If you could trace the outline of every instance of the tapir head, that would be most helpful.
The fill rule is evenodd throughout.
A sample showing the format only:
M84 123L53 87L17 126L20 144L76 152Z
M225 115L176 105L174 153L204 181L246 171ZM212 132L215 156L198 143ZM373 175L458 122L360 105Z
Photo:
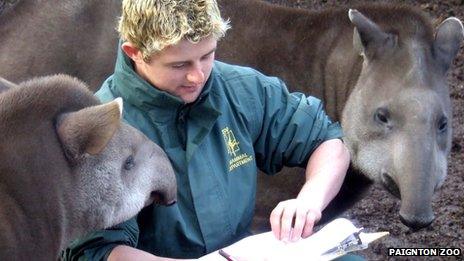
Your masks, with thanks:
M2 136L0 143L0 196L9 213L20 213L11 220L4 220L14 233L28 236L1 235L9 240L0 245L0 256L9 254L29 256L38 254L51 255L55 258L58 250L64 247L71 239L93 230L105 228L122 222L134 216L145 206L152 203L170 204L175 202L177 193L175 175L169 160L162 149L137 130L121 121L122 103L121 98L101 105L98 101L82 82L68 76L59 75L33 79L16 87L9 82L0 80L0 85L7 90L0 93L0 132ZM14 241L22 238L29 238L32 242ZM35 245L24 250L21 246L26 245Z
M74 177L75 185L80 187L80 191L85 191L85 195L80 197L76 196L73 200L80 200L80 206L90 216L104 218L99 226L107 227L119 223L132 217L145 206L153 202L168 205L174 203L176 198L176 183L174 173L169 160L163 151L140 132L125 123L121 123L122 105L122 99L119 98L106 104L92 106L73 112L60 114L57 119L56 131Z
M349 18L355 27L353 38L354 48L363 58L363 67L357 83L348 100L342 118L342 124L346 133L346 142L351 151L353 165L374 180L382 183L390 192L401 198L400 219L408 226L416 229L429 225L434 219L431 203L434 191L442 184L447 173L447 157L450 151L452 128L451 124L452 118L451 105L448 87L446 83L446 73L459 49L464 36L462 23L457 18L447 18L437 29L435 35L432 30L413 24L405 24L403 28L388 28L388 25L379 25L355 10L349 10Z

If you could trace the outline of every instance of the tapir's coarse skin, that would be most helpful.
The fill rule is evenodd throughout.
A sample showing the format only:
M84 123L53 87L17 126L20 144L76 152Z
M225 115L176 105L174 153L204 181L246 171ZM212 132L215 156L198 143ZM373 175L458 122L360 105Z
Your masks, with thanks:
M77 77L89 85L92 90L99 88L104 80L113 72L117 49L118 37L115 27L121 8L121 1L115 0L55 0L39 1L17 0L1 0L0 5L0 76L17 83L27 80L32 77L48 75L59 73L65 73Z
M140 132L126 124L121 123L122 102L120 98L101 106L98 101L82 82L65 75L58 75L34 79L16 86L0 78L0 85L4 90L0 95L0 176L0 260L56 260L60 249L64 247L73 239L93 230L105 228L118 224L134 216L145 206L152 203L156 196L163 200L158 203L171 204L176 200L176 183L173 169L165 153Z
M252 66L267 74L282 77L291 91L300 91L323 99L328 113L335 120L341 120L346 136L345 141L351 150L353 167L335 203L347 203L347 193L358 197L366 187L355 173L361 172L362 176L383 184L394 193L401 196L402 205L400 215L405 224L414 228L425 226L432 221L431 199L433 192L442 182L445 176L451 136L451 110L445 74L462 41L462 27L459 20L453 17L434 29L429 17L415 8L388 5L378 6L369 5L354 7L367 17L353 11L350 16L347 8L332 9L319 12L278 6L255 0L219 0L222 16L230 19L232 28L219 43L216 55L219 60ZM120 8L120 1L104 0L73 1L69 0L27 1L17 0L5 5L0 17L0 75L14 81L23 80L31 76L62 72L75 75L96 87L113 71L117 47L117 33L113 30ZM295 196L304 179L303 171L285 169L286 174L266 179L265 175L260 175L257 197L257 218L262 217L267 225L269 213L279 201Z
M434 29L428 17L412 7L383 5L358 7L354 10L342 9L314 12L278 6L259 1L238 0L221 2L223 16L230 18L232 27L224 41L219 42L218 59L259 68L268 74L281 76L293 91L301 91L323 99L328 113L335 120L341 120L345 135L345 141L351 151L353 171L347 177L347 184L354 176L354 171L359 171L373 181L380 182L390 191L401 199L400 219L411 228L421 228L431 223L434 218L431 203L433 193L444 181L447 171L447 159L451 146L451 106L446 78L446 74L459 48L464 36L462 23L457 18L448 18ZM278 180L269 178L265 190L283 183L289 184L289 175ZM268 197L258 201L258 205L275 205ZM360 186L354 186L346 190L357 190Z

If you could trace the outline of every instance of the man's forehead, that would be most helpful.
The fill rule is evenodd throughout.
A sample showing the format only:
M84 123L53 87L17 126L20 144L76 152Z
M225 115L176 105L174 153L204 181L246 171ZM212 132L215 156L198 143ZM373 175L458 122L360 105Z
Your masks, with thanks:
M197 43L193 43L185 39L174 45L169 46L158 52L153 55L153 59L159 59L165 61L187 60L196 59L208 54L216 49L217 44L217 40L212 37L205 38Z

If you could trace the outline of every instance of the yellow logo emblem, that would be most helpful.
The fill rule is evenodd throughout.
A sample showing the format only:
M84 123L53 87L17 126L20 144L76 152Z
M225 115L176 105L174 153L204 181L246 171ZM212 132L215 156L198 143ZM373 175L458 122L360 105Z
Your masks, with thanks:
M235 169L236 168L248 163L253 160L253 156L249 155L246 153L238 154L240 150L239 144L241 143L237 141L237 140L234 134L230 128L226 127L227 128L222 129L222 132L229 156L231 156L231 160L229 162L229 172Z
M240 150L239 146L239 142L236 139L232 131L227 127L221 130L226 144L229 155L236 157L236 153Z

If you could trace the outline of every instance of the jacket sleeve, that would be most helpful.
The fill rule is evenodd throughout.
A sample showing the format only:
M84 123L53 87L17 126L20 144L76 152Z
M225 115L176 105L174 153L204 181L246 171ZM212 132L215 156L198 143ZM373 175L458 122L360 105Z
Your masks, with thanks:
M255 102L256 116L255 122L260 123L258 136L254 143L255 153L258 166L261 170L268 174L273 174L281 170L284 165L291 167L297 166L306 167L307 162L312 152L323 142L330 139L341 138L343 135L340 125L331 121L324 111L322 102L318 99L313 97L307 97L301 93L290 93L282 81L273 77L267 77L265 81L261 81L262 85L258 89L258 101Z
M115 226L109 229L97 231L74 241L65 249L61 253L61 260L106 260L112 249L118 245L126 245L136 247L138 238L139 230L135 217L125 222Z

